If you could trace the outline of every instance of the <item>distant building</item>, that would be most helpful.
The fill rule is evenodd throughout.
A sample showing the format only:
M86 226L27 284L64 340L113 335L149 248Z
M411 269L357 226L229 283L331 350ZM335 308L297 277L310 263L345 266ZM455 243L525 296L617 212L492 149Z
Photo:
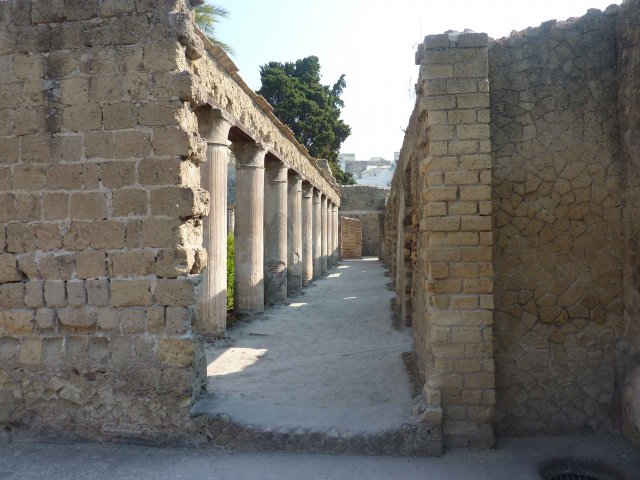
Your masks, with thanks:
M343 171L345 171L346 166L346 162L351 162L355 161L355 154L351 153L340 153L338 156L338 162Z
M368 185L380 187L389 187L395 170L396 161L387 160L382 157L373 157L369 160L355 160L355 154L340 154L339 159L344 162L343 170L348 173L352 174L357 184L364 185Z

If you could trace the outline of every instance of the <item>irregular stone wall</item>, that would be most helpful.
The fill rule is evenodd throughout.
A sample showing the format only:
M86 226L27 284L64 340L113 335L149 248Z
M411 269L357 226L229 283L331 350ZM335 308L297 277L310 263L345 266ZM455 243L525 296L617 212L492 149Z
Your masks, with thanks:
M362 222L358 219L341 216L340 219L340 256L344 259L355 259L362 258Z
M618 380L622 380L622 430L640 448L640 367L640 287L640 74L640 1L635 0L623 4L619 13L617 25L618 51L618 101L620 154L623 165L622 174L623 200L624 255L623 268L623 295L625 307L624 319L625 325L624 333L619 337L617 365L619 370Z
M350 217L359 219L362 223L362 254L366 256L382 256L381 247L381 243L384 236L384 211L386 199L389 193L389 189L372 186L356 185L340 186L342 202L341 205L341 213Z
M188 408L205 375L203 351L191 328L200 270L203 264L201 217L208 213L208 195L200 188L198 164L202 159L202 147L189 133L196 121L190 106L174 93L182 86L181 72L188 62L177 25L188 13L183 1L30 0L0 3L0 289L0 423L70 431L88 435L154 436L185 424Z
M497 393L496 427L501 434L558 434L611 431L616 374L613 355L616 342L623 335L621 190L616 95L616 8L603 13L595 9L582 18L561 22L550 21L537 28L531 28L497 41L490 50L494 222L496 243L494 248L496 288L495 334Z

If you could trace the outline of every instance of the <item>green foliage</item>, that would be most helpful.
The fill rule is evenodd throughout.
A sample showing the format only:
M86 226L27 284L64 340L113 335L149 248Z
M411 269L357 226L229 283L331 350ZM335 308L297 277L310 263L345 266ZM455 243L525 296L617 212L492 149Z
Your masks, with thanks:
M224 8L206 3L195 8L195 20L197 25L212 43L217 44L230 54L233 54L233 49L228 45L217 38L216 33L216 24L223 18L228 18L229 12Z
M234 237L233 233L229 233L227 237L227 311L232 311L234 304Z
M274 114L292 130L297 140L306 147L313 157L328 160L332 171L340 184L355 184L352 175L343 172L337 161L341 145L351 132L350 128L340 117L344 104L340 97L346 85L345 76L341 75L337 82L331 87L321 84L319 57L312 56L288 63L272 62L260 67L262 86L258 92L274 107Z

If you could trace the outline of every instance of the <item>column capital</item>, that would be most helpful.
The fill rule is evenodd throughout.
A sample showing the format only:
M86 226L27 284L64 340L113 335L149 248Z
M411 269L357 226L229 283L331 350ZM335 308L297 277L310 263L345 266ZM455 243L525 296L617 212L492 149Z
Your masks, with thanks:
M233 120L227 113L220 109L216 109L209 106L205 106L196 110L196 115L198 120L199 134L204 137L209 145L216 145L227 146L231 143L228 140L229 131L234 124Z
M263 169L265 165L265 158L268 148L266 144L262 142L247 141L245 142L233 142L231 147L236 159L237 168L254 168Z
M288 183L288 167L279 161L271 159L265 161L266 177L269 182L276 183Z
M316 203L320 203L321 201L321 193L317 188L313 188L313 202Z
M314 188L312 184L307 181L303 181L302 184L302 193L304 198L312 198Z

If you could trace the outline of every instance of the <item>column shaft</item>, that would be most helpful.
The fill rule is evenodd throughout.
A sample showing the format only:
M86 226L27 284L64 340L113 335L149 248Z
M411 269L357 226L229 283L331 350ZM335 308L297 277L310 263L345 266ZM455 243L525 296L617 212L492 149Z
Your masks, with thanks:
M321 204L320 193L316 188L313 191L313 278L316 279L321 277L321 259L322 255L321 248L322 243L321 226Z
M333 266L333 250L332 246L333 234L333 229L332 212L333 204L329 199L327 202L327 270L331 269Z
M333 233L332 243L333 255L333 262L335 266L339 260L338 243L338 232L339 228L338 221L338 208L335 204L333 207L331 219L333 227L332 233Z
M264 220L264 267L265 289L265 304L271 304L284 303L287 298L287 216L288 169L277 160L267 160L265 164Z
M234 261L235 265L235 311L241 315L264 312L264 269L263 254L264 234L263 230L264 220L264 160L267 149L261 144L247 142L232 145L236 159L236 192Z
M323 195L321 201L321 274L326 276L327 272L327 250L328 252L327 235L328 230L327 227L327 197Z
M202 275L202 293L200 299L200 315L195 326L199 333L206 336L219 334L226 329L227 285L227 167L230 155L229 144L227 139L231 124L218 110L204 109L198 112L198 122L200 133L207 141L206 161L200 167L201 185L210 193L210 214L203 219L203 245L207 252L207 265Z
M299 292L302 287L303 274L302 269L302 254L303 250L302 239L302 177L295 173L289 177L288 190L288 211L287 234L288 245L287 268L287 290L288 294L294 294Z
M307 285L313 280L313 188L310 183L304 182L302 186L302 279L303 285Z

